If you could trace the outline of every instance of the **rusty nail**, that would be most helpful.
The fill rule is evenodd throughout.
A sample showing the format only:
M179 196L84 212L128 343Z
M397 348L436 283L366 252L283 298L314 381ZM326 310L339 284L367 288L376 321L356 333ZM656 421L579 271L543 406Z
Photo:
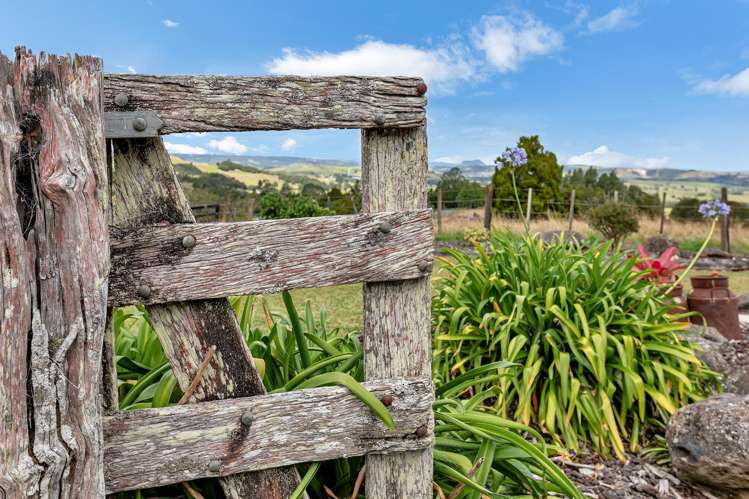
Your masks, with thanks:
M384 222L379 223L378 228L379 231L385 234L389 233L390 232L392 228L390 223L386 221L382 221Z
M133 129L137 131L145 131L148 125L146 120L142 117L138 117L133 120L132 125Z
M195 237L191 235L187 235L182 238L182 246L187 249L190 249L194 247L196 243L196 241Z
M127 105L129 101L128 95L121 93L119 93L115 95L114 100L115 105L119 107L123 107Z
M429 262L425 261L421 261L418 265L418 270L423 273L428 271L430 269L430 265Z
M428 430L426 425L421 425L423 426L418 427L415 433L418 438L425 438L428 434Z
M387 394L383 396L381 400L383 404L383 405L388 406L388 407L392 405L393 401L393 396L389 394Z
M379 126L383 126L385 123L385 117L384 113L379 113L375 114L374 119L375 124Z
M416 90L418 95L424 95L427 91L427 86L424 82L417 84Z
M138 286L137 291L138 296L141 298L146 299L150 297L151 295L151 290L149 286L145 284L141 284L143 285Z
M251 413L247 412L246 412L244 413L243 413L240 419L242 425L250 427L253 421L253 417Z
M208 467L209 472L214 473L219 473L221 469L221 465L220 461L216 460L213 460L209 462Z

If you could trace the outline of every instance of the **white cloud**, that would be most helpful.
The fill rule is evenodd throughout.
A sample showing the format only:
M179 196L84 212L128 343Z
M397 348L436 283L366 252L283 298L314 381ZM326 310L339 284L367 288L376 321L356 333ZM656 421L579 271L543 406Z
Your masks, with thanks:
M286 138L282 143L280 148L284 151L292 151L296 148L297 144L296 140L292 138Z
M697 83L694 88L696 92L735 96L749 96L749 67L734 75L725 75L721 78L717 80L707 80Z
M249 151L248 147L238 142L234 136L228 136L220 140L210 140L208 144L209 148L228 154L239 155Z
M165 19L161 21L163 25L168 28L176 28L179 26L179 22L174 21L170 19Z
M132 66L128 66L127 69L128 72L132 74L136 74L137 72L137 70Z
M205 154L209 151L201 147L184 144L175 143L167 142L165 140L164 144L168 152L174 154Z
M307 76L355 75L388 76L396 75L422 77L428 82L440 85L462 80L472 79L475 75L474 65L468 58L464 47L458 41L447 47L424 49L406 44L393 44L377 40L368 40L352 49L339 52L308 52L301 53L289 48L284 48L282 57L274 59L267 67L271 74L291 74Z
M576 165L588 165L613 168L620 167L655 168L661 168L669 166L672 158L666 157L637 158L620 152L613 151L604 144L591 151L578 155L574 155L567 160L565 164Z
M517 71L523 61L533 56L541 56L560 49L563 45L563 35L553 28L537 20L529 14L525 14L522 20L503 16L484 16L481 20L480 25L473 30L473 40L475 45L485 53L488 62L502 73Z
M621 5L613 9L603 16L590 20L587 24L588 32L592 33L596 33L612 31L618 31L635 27L639 24L637 17L639 13L639 8L635 3L628 5Z

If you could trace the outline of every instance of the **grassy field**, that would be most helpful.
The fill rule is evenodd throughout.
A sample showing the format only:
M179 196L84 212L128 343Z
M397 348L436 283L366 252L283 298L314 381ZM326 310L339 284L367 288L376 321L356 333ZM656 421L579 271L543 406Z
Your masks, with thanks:
M715 182L679 181L663 181L628 179L625 183L637 186L652 194L666 191L668 203L674 203L683 198L690 197L695 197L701 199L710 199L719 198L721 188L726 186ZM749 189L737 186L728 186L729 200L738 202L749 203Z
M258 173L235 170L226 171L220 170L216 164L204 163L191 163L197 168L206 173L218 173L235 179L243 183L249 187L254 187L259 185L260 181L275 183L280 189L286 182L277 175L270 173ZM175 156L171 156L173 164L184 164L189 163ZM299 189L299 185L291 184L292 190Z

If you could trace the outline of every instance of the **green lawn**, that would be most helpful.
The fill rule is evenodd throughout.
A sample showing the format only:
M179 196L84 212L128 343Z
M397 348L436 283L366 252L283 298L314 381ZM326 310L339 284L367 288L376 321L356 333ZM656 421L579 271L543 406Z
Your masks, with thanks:
M292 296L298 309L303 310L304 304L309 301L316 318L319 318L319 311L323 308L326 312L326 323L329 329L338 328L347 331L362 330L362 286L357 284L313 289L301 289L292 291ZM731 289L736 293L749 293L749 271L742 272L728 272ZM271 312L286 315L280 294L272 294L263 296L266 301ZM255 327L264 327L263 314L259 308L255 314ZM688 279L684 280L685 294L690 287ZM693 271L690 275L697 275L707 273L703 271ZM438 276L439 270L439 264L436 271Z

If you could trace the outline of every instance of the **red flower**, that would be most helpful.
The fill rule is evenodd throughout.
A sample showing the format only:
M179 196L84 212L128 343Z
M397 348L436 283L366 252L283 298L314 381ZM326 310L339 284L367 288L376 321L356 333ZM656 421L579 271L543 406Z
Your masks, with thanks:
M668 248L657 258L652 258L641 244L638 249L641 257L633 268L645 272L642 278L654 281L658 283L668 283L674 281L675 272L686 267L680 265L676 256L678 249L674 246Z

